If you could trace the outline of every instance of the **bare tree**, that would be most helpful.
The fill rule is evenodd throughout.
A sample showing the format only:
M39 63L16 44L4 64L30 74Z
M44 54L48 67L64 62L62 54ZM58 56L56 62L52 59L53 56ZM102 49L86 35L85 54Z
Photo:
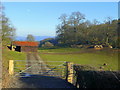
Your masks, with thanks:
M82 21L83 20L85 19L85 15L79 12L73 12L70 17L69 19L71 23L75 26L79 25Z
M67 24L67 15L66 14L62 14L59 18L61 21L63 25Z

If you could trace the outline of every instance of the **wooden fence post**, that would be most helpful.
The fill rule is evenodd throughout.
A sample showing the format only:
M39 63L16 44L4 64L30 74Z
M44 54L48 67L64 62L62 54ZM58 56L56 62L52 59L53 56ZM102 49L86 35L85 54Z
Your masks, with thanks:
M74 77L73 68L73 62L67 62L67 78L66 78L68 82L73 84L73 75Z
M14 74L14 61L13 60L9 60L9 74L12 75Z

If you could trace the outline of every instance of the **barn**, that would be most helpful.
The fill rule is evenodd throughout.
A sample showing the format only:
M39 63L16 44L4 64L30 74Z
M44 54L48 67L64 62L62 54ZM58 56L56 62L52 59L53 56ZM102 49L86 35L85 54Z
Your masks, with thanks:
M24 41L13 41L11 44L11 48L12 46L11 50L21 52L37 52L39 43L38 42Z

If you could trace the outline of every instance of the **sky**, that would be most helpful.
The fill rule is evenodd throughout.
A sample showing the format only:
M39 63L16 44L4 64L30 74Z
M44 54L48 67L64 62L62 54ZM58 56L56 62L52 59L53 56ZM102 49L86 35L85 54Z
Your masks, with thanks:
M3 0L1 1L8 2L119 2L119 0Z
M79 11L80 12L84 14L85 14L86 19L92 21L95 19L96 19L101 22L102 22L109 16L113 19L117 19L118 17L118 3L116 2L4 2L3 5L5 8L4 12L5 12L6 15L10 20L12 24L16 29L16 35L19 36L26 36L29 34L31 34L35 36L55 36L56 34L56 27L60 22L60 20L58 19L61 15L65 13L68 15L69 15L73 12Z

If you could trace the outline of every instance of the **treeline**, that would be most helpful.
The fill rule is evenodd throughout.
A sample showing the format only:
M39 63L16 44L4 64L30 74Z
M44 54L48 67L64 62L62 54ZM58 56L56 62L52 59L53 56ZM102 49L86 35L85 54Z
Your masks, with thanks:
M109 17L103 22L105 23L100 23L99 21L95 20L92 22L91 22L88 20L86 20L85 15L79 12L74 12L70 15L66 15L66 14L61 15L59 19L60 19L60 23L57 27L57 32L56 30L57 36L58 37L56 37L59 43L59 44L69 46L76 44L85 45L111 45L115 48L118 48L119 47L118 32L118 20L113 20Z
M14 27L11 23L8 17L6 17L6 16L3 10L4 10L4 8L1 4L0 2L0 12L1 10L0 17L0 21L2 25L1 26L2 31L1 29L0 32L0 36L1 40L0 41L2 41L2 45L6 45L11 43L12 40L14 40L15 34L16 29Z

